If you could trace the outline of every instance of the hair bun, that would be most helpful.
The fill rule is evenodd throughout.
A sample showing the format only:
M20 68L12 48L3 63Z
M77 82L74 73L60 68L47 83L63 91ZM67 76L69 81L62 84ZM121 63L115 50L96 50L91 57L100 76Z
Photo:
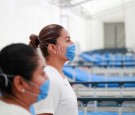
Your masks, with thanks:
M34 34L31 34L29 38L30 40L29 45L34 48L36 48L34 49L38 48L39 43L38 36Z

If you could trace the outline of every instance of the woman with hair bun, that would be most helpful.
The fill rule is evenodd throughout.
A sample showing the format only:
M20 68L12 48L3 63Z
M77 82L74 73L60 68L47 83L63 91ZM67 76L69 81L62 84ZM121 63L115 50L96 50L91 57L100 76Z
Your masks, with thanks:
M0 51L0 91L2 95L1 94L0 101L0 115L31 115L29 111L30 105L39 100L46 98L46 97L48 93L49 85L49 81L44 71L45 63L44 65L44 60L38 55L37 51L30 47L30 46L20 43L16 43L18 44L12 44L5 47Z
M78 115L77 99L75 94L66 77L63 72L63 67L65 62L67 61L71 61L74 59L75 55L75 48L76 48L70 37L68 33L62 26L55 24L50 24L45 27L40 31L39 35L34 35L33 33L30 37L30 41L29 45L35 49L36 49L39 47L46 61L46 66L45 71L50 80L50 86L49 93L47 98L38 102L33 105L35 110L35 114L42 115Z

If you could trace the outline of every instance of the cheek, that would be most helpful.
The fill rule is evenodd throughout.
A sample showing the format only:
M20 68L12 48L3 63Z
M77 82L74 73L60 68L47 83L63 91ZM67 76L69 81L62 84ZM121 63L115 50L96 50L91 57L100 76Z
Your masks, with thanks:
M35 94L39 94L40 93L40 89L30 84L26 89L25 87L25 90ZM32 96L32 98L36 98L36 96Z
M66 53L66 48L62 48L62 51L65 55Z
M45 82L45 78L43 77L39 77L36 81L36 83L39 87Z
M60 57L63 56L61 57L65 57L66 53L67 52L65 48L61 48L60 53Z
M46 77L41 75L36 75L38 76L34 78L33 81L34 83L40 87L45 81Z

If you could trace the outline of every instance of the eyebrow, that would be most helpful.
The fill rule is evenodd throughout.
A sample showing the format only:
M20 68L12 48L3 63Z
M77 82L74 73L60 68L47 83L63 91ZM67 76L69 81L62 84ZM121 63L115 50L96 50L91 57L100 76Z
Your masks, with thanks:
M64 39L69 38L70 38L70 36L68 36Z

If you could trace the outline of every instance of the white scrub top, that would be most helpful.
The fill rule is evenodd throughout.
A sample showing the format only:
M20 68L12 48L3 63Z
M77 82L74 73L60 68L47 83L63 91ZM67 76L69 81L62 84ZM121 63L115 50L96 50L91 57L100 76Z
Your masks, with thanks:
M78 111L77 100L76 96L72 88L67 79L66 77L64 80L60 74L54 67L50 66L47 65L45 69L45 71L50 80L49 94L48 94L47 98L38 102L34 104L35 113L38 114L46 113L50 113L54 115L78 115Z
M30 112L29 112L25 109L21 107L14 104L9 104L4 102L0 100L0 115L31 115Z

